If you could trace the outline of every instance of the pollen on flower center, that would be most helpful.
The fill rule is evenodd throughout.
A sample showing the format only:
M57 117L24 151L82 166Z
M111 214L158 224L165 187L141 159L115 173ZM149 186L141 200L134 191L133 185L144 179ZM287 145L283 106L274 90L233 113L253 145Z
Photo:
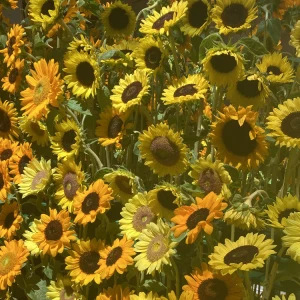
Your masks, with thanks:
M195 88L195 84L188 84L186 85L185 85L177 89L174 93L174 97L177 97L189 95L195 95L193 94L197 93L197 89Z
M175 12L171 11L167 13L162 16L153 23L152 28L158 30L165 26L164 25L165 22L173 19Z
M39 104L45 101L47 98L51 88L49 80L47 77L42 77L35 87L34 91L33 100L34 104L38 105Z
M236 28L241 26L246 23L245 22L248 16L248 12L247 8L243 5L239 3L234 3L224 8L224 10L221 15L221 18L225 26Z
M47 240L51 240L56 241L60 239L62 237L63 233L63 228L61 223L57 220L53 220L49 222L45 230L45 237Z
M217 278L210 278L201 282L201 283L198 288L198 293L199 299L220 300L225 300L228 294L228 290L227 286L225 282Z
M116 138L121 131L122 130L123 122L121 118L117 115L115 115L110 121L108 125L108 137L111 138Z
M245 245L236 248L227 253L224 258L224 263L228 265L230 265L232 263L238 264L241 263L246 264L251 262L252 260L258 253L259 252L257 247L252 245Z
M32 181L31 188L32 190L33 188L33 190L37 188L37 186L41 183L43 179L47 177L48 172L46 170L42 170L38 172L34 177Z
M15 265L16 261L17 263L17 258L15 254L16 253L8 252L4 254L0 257L0 275L2 276L7 274L12 270Z
M147 206L143 206L138 208L133 217L133 221L132 222L134 229L135 229L140 232L144 229L145 229L147 224L148 224L154 219L154 215L150 208Z
M123 92L121 97L124 104L131 100L137 97L142 89L142 84L140 81L136 81L127 86Z
M119 246L115 248L111 250L111 251L108 256L106 260L106 264L107 266L111 266L116 263L116 262L122 255L123 251L121 247Z
M10 119L8 115L5 111L0 109L0 132L7 132L9 131L11 127L11 123Z
M70 172L66 174L63 179L63 185L65 196L70 200L72 200L76 194L77 191L79 187L79 185L77 181L77 177L75 173Z
M154 262L158 260L162 257L164 256L164 255L168 250L168 248L165 241L165 237L162 235L158 235L153 238L149 244L147 250L147 258L150 262Z
M113 9L108 17L110 26L114 29L119 30L125 29L128 26L129 22L129 17L126 11L120 7L117 7Z
M99 267L98 263L100 258L100 257L99 253L92 251L91 251L83 253L80 257L79 262L80 269L85 273L88 274L94 274L94 273Z
M209 214L209 209L205 208L201 208L191 214L188 218L186 222L186 224L189 230L191 230L195 228L197 224L201 221L205 221Z
M222 185L223 185L222 181L219 175L216 171L211 168L207 168L201 172L199 176L198 183L202 190L207 194L211 192L213 192L216 194L220 194L222 189Z

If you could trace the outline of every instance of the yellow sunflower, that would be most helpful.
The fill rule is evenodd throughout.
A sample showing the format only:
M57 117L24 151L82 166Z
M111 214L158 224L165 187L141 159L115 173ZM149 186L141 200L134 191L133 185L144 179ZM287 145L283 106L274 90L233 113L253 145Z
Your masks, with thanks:
M247 271L263 267L265 260L272 254L277 253L272 249L276 247L273 243L273 239L264 239L267 237L265 235L256 233L257 234L249 233L245 237L241 236L236 242L233 242L228 239L225 240L225 245L220 243L214 247L214 251L209 257L209 264L216 270L220 270L222 275L231 274L238 270Z
M16 240L8 241L4 240L4 245L0 247L0 289L5 291L9 285L10 288L15 281L15 277L21 274L21 270L23 265L27 260L29 253L24 244L23 240Z
M204 299L217 300L239 300L244 299L244 291L243 280L236 274L223 276L217 272L213 272L210 268L206 263L201 263L201 270L196 267L193 271L191 275L186 275L184 276L188 284L183 286L184 291L193 291L193 298L189 298L192 300L200 300Z
M86 99L91 96L94 97L97 89L99 85L100 72L98 64L94 56L91 56L86 53L74 51L65 59L64 63L66 68L63 69L64 72L68 74L64 78L68 88L72 88L72 93L77 96L80 96Z
M127 238L135 240L141 234L142 230L146 228L146 225L150 223L155 221L155 215L151 209L148 205L148 197L146 193L137 193L134 197L129 200L122 209L121 215L122 217L119 222L121 231L121 234L126 235Z
M209 1L205 0L189 0L187 2L188 4L188 8L182 20L181 31L185 34L192 37L196 36L200 36L203 31L207 28L211 21L211 5Z
M292 31L291 32L290 41L290 45L294 47L296 50L296 56L300 57L300 20L298 20L295 25Z
M183 78L177 81L172 85L168 86L163 92L163 96L161 99L164 101L165 105L171 105L177 103L181 104L185 102L195 100L204 99L209 87L208 81L200 74L193 74ZM197 1L200 2L202 1Z
M258 11L255 0L217 0L216 4L212 10L212 19L220 33L225 35L232 32L235 33L239 31L251 28L251 22L258 17L257 12Z
M185 13L187 9L187 1L174 1L171 6L166 6L168 7L163 6L160 12L153 10L153 13L148 16L145 20L142 20L140 29L138 30L142 33L147 34L164 34L164 33L168 35L171 28L175 25L183 18Z
M300 97L292 99L289 99L278 105L278 108L274 108L273 110L267 118L267 129L271 130L268 135L276 138L276 145L285 146L289 148L300 147L300 133L299 129L300 111Z
M160 296L156 293L154 293L151 291L147 294L143 292L139 292L138 295L130 295L130 300L168 300L168 299L162 296ZM175 300L176 300L176 296L175 295Z
M9 138L7 139L13 140L19 136L19 130L17 124L17 111L13 103L11 103L7 100L3 102L0 99L0 137L5 138Z
M10 181L10 179L8 167L8 162L4 161L0 161L0 201L4 202L5 201L7 197L7 193L9 192L11 184Z
M12 160L12 157L15 153L17 149L18 143L19 142L14 142L10 140L0 138L0 161L4 161L8 162L9 165Z
M178 208L174 211L175 216L170 220L176 224L171 230L174 231L174 236L175 238L179 237L182 233L187 232L186 244L191 244L195 242L199 234L203 230L207 234L211 235L213 231L213 227L212 223L215 219L219 219L223 217L223 210L227 207L227 203L222 203L223 198L218 198L214 192L210 192L209 194L202 199L197 197L196 198L196 204L193 203L189 206L182 206Z
M297 300L295 294L291 293L293 294L291 294L287 297L284 296L286 295L281 295L281 297L278 296L272 297L272 300Z
M240 106L237 110L231 105L224 108L222 113L219 112L219 117L217 117L217 122L212 123L212 131L209 135L213 144L217 149L217 157L225 163L228 163L239 169L246 169L257 168L261 162L263 162L268 153L268 148L263 129L255 124L258 114L257 112L251 111L251 106L244 108Z
M114 285L112 289L110 286L107 290L105 289L97 296L96 300L131 300L130 295L131 293L129 287L124 288L123 289L121 285Z
M282 53L274 52L275 53L264 55L262 58L261 63L256 64L257 68L259 69L259 71L266 74L266 79L272 83L280 83L278 84L293 82L295 76L294 75L294 71L287 57L282 57Z
M76 51L80 53L87 53L88 55L93 54L94 48L90 43L85 37L85 36L81 34L79 39L78 40L75 36L72 41L73 42L70 42L67 49L68 49L68 51L66 55L73 53L73 51Z
M11 8L13 9L17 9L18 7L18 0L8 0L9 3Z
M55 136L51 138L51 144L52 152L58 156L58 160L66 160L78 155L80 147L81 142L80 135L80 130L76 123L73 119L68 119L56 124L55 127L56 131Z
M182 143L182 139L179 133L175 132L166 124L161 123L156 126L152 125L139 136L140 143L138 147L139 147L141 154L142 158L146 160L144 165L148 165L154 172L160 176L164 176L168 174L173 175L177 175L184 172L188 164L186 157L188 150L186 145Z
M39 247L38 243L33 240L33 235L39 232L38 226L42 224L41 220L34 219L34 220L29 227L30 230L25 230L25 232L23 235L26 239L24 243L24 244L29 251L32 256L39 256L43 252Z
M114 199L111 195L113 190L101 179L99 179L89 186L88 190L82 193L78 193L74 198L73 206L74 208L74 213L76 216L74 222L80 224L85 225L90 222L93 223L96 219L98 213L103 214L106 210L110 209L110 200Z
M147 274L152 274L156 271L161 272L163 265L171 265L171 260L172 256L176 253L175 247L177 246L177 242L172 242L170 238L170 230L169 226L160 219L159 219L157 224L152 222L146 226L146 227L139 236L138 241L134 246L134 251L141 253L134 258L135 263L135 267L140 271L146 271Z
M3 77L1 81L3 82L2 86L3 90L13 94L17 92L18 92L19 88L22 78L22 73L24 66L24 59L21 60L18 58L15 63L11 66L6 77Z
M72 280L76 283L80 283L80 285L85 285L89 284L93 279L98 285L102 281L99 273L100 263L100 252L104 247L104 242L100 240L97 241L94 237L94 239L85 241L81 240L77 240L77 243L72 243L72 250L69 250L70 256L65 258L66 270L69 270L69 274Z
M70 159L63 162L64 163L59 163L56 172L53 177L54 177L55 183L57 187L55 194L55 198L58 202L58 203L62 208L68 210L71 214L73 211L73 202L74 198L78 193L82 191L83 182L85 178L84 174L81 170L81 162L78 166L73 160Z
M29 119L34 119L39 120L43 117L47 117L49 109L48 105L58 107L58 96L62 93L62 89L63 81L58 78L60 78L59 69L59 64L52 59L47 63L45 59L42 59L34 63L34 69L35 70L31 69L31 76L27 75L26 80L29 85L27 89L21 92L21 105L24 106L20 109L24 111L23 114L28 116Z
M127 4L125 4L120 1L116 1L113 3L107 3L101 15L101 19L107 36L115 38L116 37L129 36L133 32L135 28L136 18L135 12L133 11L132 7Z

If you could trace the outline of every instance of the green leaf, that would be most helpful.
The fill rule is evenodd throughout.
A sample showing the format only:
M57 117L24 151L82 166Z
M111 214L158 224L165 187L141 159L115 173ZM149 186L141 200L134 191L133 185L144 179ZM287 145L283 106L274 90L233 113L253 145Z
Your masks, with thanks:
M43 271L43 273L48 277L46 278L52 279L53 271L49 266L49 265L45 267Z
M72 99L68 101L67 105L70 109L80 113L84 115L92 116L92 115L89 109L85 110L83 110L83 109L79 103L74 99Z
M190 184L192 183L185 182L184 184L180 186L183 190L191 193L199 193L203 192L202 190L194 185Z
M0 44L1 48L5 48L6 47L7 37L6 35L1 35L0 38Z
M101 179L103 179L104 175L105 175L112 172L113 170L113 169L105 167L103 168L102 168L96 172L94 176L94 180Z
M122 51L118 50L110 50L106 52L105 52L101 55L99 57L100 60L104 60L109 59L115 56L115 57L119 57L125 59L126 59L126 57L124 53Z
M149 291L151 291L159 293L161 292L161 293L166 290L166 286L161 283L162 282L158 282L155 280L146 280L144 284L143 283L143 287L144 287Z
M257 56L262 56L260 55L268 54L268 51L262 43L252 38L244 37L245 38L241 38L237 43L246 47L248 51Z
M272 19L268 19L266 23L267 31L267 32L270 36L274 44L277 45L281 37L281 33L282 31L281 27L281 23L280 19L276 18Z
M209 35L204 39L202 41L199 48L199 59L201 62L203 58L204 59L206 55L206 51L211 48L215 46L216 45L216 41L220 41L223 42L222 38L221 37L218 33L213 33Z
M47 282L44 280L42 280L37 283L38 290L31 290L29 294L28 295L30 299L35 300L47 300L46 294L47 290Z

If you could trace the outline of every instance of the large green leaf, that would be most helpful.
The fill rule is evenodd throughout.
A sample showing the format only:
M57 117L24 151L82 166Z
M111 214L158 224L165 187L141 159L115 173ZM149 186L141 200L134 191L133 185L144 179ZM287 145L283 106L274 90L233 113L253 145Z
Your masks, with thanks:
M262 43L252 38L244 37L239 40L237 44L242 45L246 47L248 51L257 56L261 56L264 55L268 53L268 51Z
M221 37L218 33L212 33L204 39L202 41L199 48L199 59L201 62L203 58L204 59L206 55L206 51L211 48L215 46L217 42L221 42L223 41Z

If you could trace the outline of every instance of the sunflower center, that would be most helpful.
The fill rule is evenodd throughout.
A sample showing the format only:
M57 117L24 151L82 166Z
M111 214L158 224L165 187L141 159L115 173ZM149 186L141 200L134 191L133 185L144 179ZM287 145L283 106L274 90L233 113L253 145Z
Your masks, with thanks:
M207 168L202 171L199 176L198 183L202 190L207 194L211 192L213 192L218 195L219 194L221 193L223 183L218 173L219 172L217 172L211 168Z
M147 257L150 262L154 262L162 258L169 248L168 247L166 244L165 237L162 235L158 235L153 238L149 244L147 250Z
M177 145L164 136L158 136L160 137L155 137L151 143L150 148L150 150L153 155L158 162L166 166L171 166L175 165L178 161L180 157L180 153L178 148Z
M14 212L10 212L10 214L9 212L5 218L4 223L4 227L7 229L9 229L12 225L15 219L14 214Z
M5 149L0 155L0 159L1 161L9 159L12 155L13 153L11 149Z
M43 136L45 132L45 131L41 129L38 123L34 122L30 122L30 127L35 134L39 136Z
M211 57L210 62L214 70L221 73L228 73L234 70L234 69L237 65L237 63L234 57L229 54L224 54L224 53L220 55L215 55Z
M115 182L118 188L123 192L127 194L133 195L130 182L130 178L126 177L127 176L118 175L115 180Z
M34 91L33 100L34 104L37 105L38 105L43 102L48 98L48 93L49 95L51 87L50 85L49 78L47 77L42 77L35 87Z
M11 122L9 116L4 110L0 109L0 132L8 132L10 130L11 126Z
M75 295L73 294L74 292L72 288L73 287L67 286L65 286L60 292L60 298L58 299L63 300L75 300Z
M63 179L63 183L64 193L66 197L70 200L72 200L76 194L77 190L78 190L79 186L77 179L77 175L74 173L70 172L66 174Z
M19 75L19 71L18 68L14 68L14 70L13 68L9 74L8 78L10 83L12 84L15 83L16 80L18 75Z
M76 69L76 75L79 82L84 86L91 87L93 84L95 80L94 68L93 67L89 62L85 61L79 63Z
M8 252L4 254L0 257L0 275L2 276L6 275L11 271L12 271L14 267L17 262L17 258L15 253L9 252Z
M2 173L0 173L0 191L4 186L4 177Z
M99 253L92 251L91 251L83 253L80 257L79 262L80 269L85 273L88 274L94 274L94 273L99 267L98 263L99 263L100 256Z
M281 123L281 130L282 130L284 134L288 135L289 137L296 138L300 138L300 111L296 112L289 113L289 115L284 118Z
M144 229L145 229L147 224L148 224L154 219L154 215L150 208L147 206L142 206L138 208L133 217L133 221L132 222L133 226L136 231L140 232Z
M31 188L32 190L36 189L38 185L42 183L43 179L47 178L48 172L46 170L42 170L38 172L35 176L33 180L32 179Z
M82 204L82 210L84 214L88 214L93 210L97 210L97 209L99 206L99 195L95 192L91 192L93 193L88 194L85 198Z
M162 190L162 189L157 192L157 199L160 204L165 208L172 211L179 207L178 206L178 205L174 203L173 203L177 197L173 195L173 193L169 190Z
M46 15L50 17L49 9L50 10L55 10L55 8L54 1L52 0L48 0L42 5L41 10L41 14Z
M287 209L283 211L278 215L278 221L280 224L283 218L287 218L289 217L291 213L298 212L298 210L296 209Z
M208 17L207 9L207 5L200 0L195 2L194 2L188 10L188 21L190 26L197 28L201 28L206 21Z
M147 67L148 68L153 69L153 70L159 67L162 55L162 53L160 49L157 47L153 46L146 50L145 55L145 63Z
M241 263L245 264L250 263L253 259L259 252L257 247L252 245L245 245L234 249L227 253L224 258L224 263L228 265L230 265L232 263L238 264Z
M20 160L18 164L18 169L20 174L23 174L24 170L24 169L30 161L30 159L27 155L23 155Z
M164 27L164 24L165 22L173 19L175 12L171 11L158 18L154 23L153 22L152 28L157 30L162 29L160 28Z
M275 66L271 66L273 65L269 66L268 65L267 72L268 73L272 73L272 74L277 76L281 74L282 74L282 73L279 67Z
M177 89L174 93L174 97L184 96L189 95L194 95L197 91L197 90L194 86L196 85L194 84L188 84L186 85L185 85Z
M115 7L111 12L108 18L110 26L114 29L117 30L121 30L126 28L129 24L129 17L126 10L120 7Z
M110 121L108 125L108 137L111 138L116 138L121 131L122 130L123 122L121 118L117 115L115 115Z
M195 228L199 222L204 221L206 220L209 214L209 209L207 208L201 208L191 214L188 218L186 222L186 226L187 226L189 230L191 230Z
M125 88L125 89L122 94L121 98L124 104L131 100L137 97L142 89L143 87L141 82L140 81L136 81L134 82L133 82Z
M16 42L16 37L14 36L12 36L9 41L8 46L8 55L11 56L13 52L13 46Z
M57 220L51 220L46 227L45 232L45 236L47 240L51 240L56 241L60 239L62 237L63 233L63 228L61 222Z
M223 24L227 27L231 27L236 28L241 26L246 23L245 22L248 16L248 9L242 4L238 3L234 3L224 8L224 9L221 15L221 20L222 18Z
M255 97L259 95L260 95L259 84L261 83L257 80L248 80L247 78L245 79L237 82L237 89L241 95L242 95L249 98Z
M76 133L73 129L64 133L63 137L62 138L62 145L65 151L70 152L73 150L71 146L76 143L75 136L76 138Z
M106 260L106 264L107 266L111 266L116 263L116 262L122 255L123 251L121 247L119 246L113 249L112 250L109 254Z
M224 144L228 151L235 155L242 156L247 156L252 153L255 149L257 145L256 139L251 140L249 134L252 129L252 127L245 121L241 127L237 120L231 120L225 124L222 133L222 139Z
M227 286L225 282L217 278L211 278L205 280L201 282L198 288L198 293L199 299L204 300L225 300L228 294L228 290Z

